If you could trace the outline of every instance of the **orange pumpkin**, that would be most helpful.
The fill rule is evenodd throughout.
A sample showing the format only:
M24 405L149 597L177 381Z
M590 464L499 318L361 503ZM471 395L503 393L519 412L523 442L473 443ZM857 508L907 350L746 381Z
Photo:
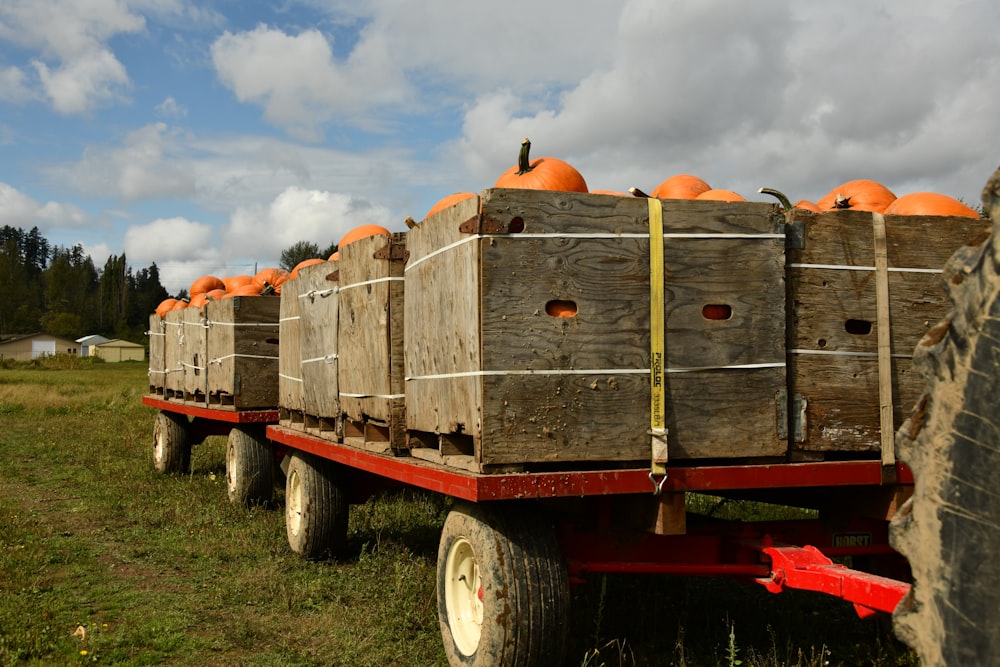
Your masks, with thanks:
M660 183L650 194L651 197L666 199L694 199L699 195L712 189L707 182L695 176L687 174L677 174Z
M391 232L384 227L374 224L364 224L353 228L344 235L338 244L338 251L344 247L358 240L372 236L379 235L391 236Z
M189 306L189 301L184 299L179 299L170 310L180 310L185 308Z
M710 189L698 195L695 199L702 200L707 200L733 202L746 201L744 197L730 190L720 189Z
M289 278L289 271L279 268L270 267L259 270L253 278L252 285L256 287L259 293L263 294L265 290L269 293L280 294L281 290L281 285Z
M253 280L252 276L241 274L222 278L225 291L229 292L243 285L251 284Z
M201 308L208 302L208 298L206 293L201 293L195 295L191 297L190 303L187 306L197 308Z
M261 296L261 289L255 283L250 283L239 286L232 290L225 293L222 298L231 298L237 296Z
M218 277L210 275L206 275L198 278L193 282L189 290L191 297L209 292L214 289L225 289L225 283Z
M882 213L896 198L895 194L882 184L875 181L864 179L860 179L847 182L833 189L822 198L816 201L816 205L821 212L840 209L847 209Z
M814 213L819 213L820 211L819 207L814 203L808 200L802 199L804 200L800 200L794 204L794 208L810 211Z
M523 138L517 164L506 171L498 178L494 187L577 192L589 192L583 176L574 167L557 158L540 158L532 162L529 156L531 143L528 138Z
M289 279L297 277L300 269L313 265L328 261L320 258L313 258L311 259L307 259L300 262L293 268L289 275Z
M174 298L167 298L160 302L156 308L155 313L162 318L163 318L166 313L173 309L176 304L178 300Z
M617 196L626 197L633 196L630 194L617 191L609 190L591 190L590 193L593 194L597 194Z
M218 300L222 298L226 293L226 289L214 289L204 294L207 300Z
M441 199L429 210L425 216L425 219L440 211L441 211L469 198L477 196L475 193L469 192L459 192L447 196Z
M976 218L981 218L980 214L973 209L958 200L946 195L930 192L917 192L901 196L891 203L883 212L888 215L917 215L940 216L954 216Z

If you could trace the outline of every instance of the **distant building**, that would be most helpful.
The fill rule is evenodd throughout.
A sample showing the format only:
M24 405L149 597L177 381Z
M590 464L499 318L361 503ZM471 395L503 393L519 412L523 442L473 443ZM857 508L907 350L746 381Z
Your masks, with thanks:
M80 356L91 356L93 353L94 346L109 342L110 339L100 335L90 335L75 340L80 345Z
M107 362L138 361L145 361L145 346L120 339L115 339L94 345L91 348L90 355L98 357Z
M79 354L79 344L75 341L43 333L35 333L26 335L16 336L0 340L0 359L7 359L19 361L28 361L42 356L60 354Z

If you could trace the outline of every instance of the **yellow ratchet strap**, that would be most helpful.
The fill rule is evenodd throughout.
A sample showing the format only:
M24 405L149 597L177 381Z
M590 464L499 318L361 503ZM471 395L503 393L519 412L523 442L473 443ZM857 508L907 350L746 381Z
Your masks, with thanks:
M651 459L650 478L655 488L654 493L660 493L667 474L666 466L668 461L666 417L665 318L664 302L665 298L664 277L664 246L662 204L658 198L647 197L649 216L650 254L650 322L651 340L650 375L651 389ZM656 476L663 476L657 483Z

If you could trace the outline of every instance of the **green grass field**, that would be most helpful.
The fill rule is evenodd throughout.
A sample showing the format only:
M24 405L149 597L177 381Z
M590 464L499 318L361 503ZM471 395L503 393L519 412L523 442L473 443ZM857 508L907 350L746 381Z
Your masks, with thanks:
M0 665L66 665L89 663L132 665L407 665L424 667L445 664L438 626L434 585L438 532L450 505L447 499L420 492L395 492L352 507L349 556L341 562L307 562L290 552L285 535L280 488L273 506L248 509L229 504L225 488L224 438L214 437L193 449L191 475L162 477L152 468L152 428L155 411L140 404L147 386L146 367L138 364L94 364L59 358L48 364L0 366ZM915 665L917 659L892 637L889 619L859 620L850 605L809 593L773 596L761 588L718 579L606 576L574 588L568 665Z

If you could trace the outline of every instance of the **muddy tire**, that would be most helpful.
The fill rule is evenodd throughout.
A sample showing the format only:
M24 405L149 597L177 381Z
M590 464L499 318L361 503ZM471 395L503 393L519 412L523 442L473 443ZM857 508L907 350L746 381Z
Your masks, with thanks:
M157 414L154 424L153 464L156 471L163 474L178 473L187 473L190 469L191 447L188 435L188 421L186 416L162 411Z
M450 512L442 529L437 566L437 590L439 619L445 651L451 665L485 667L493 664L525 667L561 665L564 660L569 603L568 577L552 525L537 511L519 505L491 508L463 503Z
M997 483L1000 477L1000 169L984 189L984 203L993 220L992 236L979 244L963 247L948 261L943 278L954 308L947 318L924 335L914 354L914 366L926 380L926 391L895 437L900 457L912 469L915 479L914 495L892 521L892 543L910 562L915 585L893 615L896 634L916 651L925 666L995 664L1000 652L1000 570L995 563L1000 549L1000 494Z
M232 429L228 437L226 455L226 476L228 496L231 502L252 506L269 502L273 497L275 473L275 462L273 453L265 436L264 426L241 426Z
M291 457L286 474L285 515L287 539L292 551L308 559L322 559L341 556L346 548L349 508L339 476L340 472L336 464L321 458L301 452L295 452Z

